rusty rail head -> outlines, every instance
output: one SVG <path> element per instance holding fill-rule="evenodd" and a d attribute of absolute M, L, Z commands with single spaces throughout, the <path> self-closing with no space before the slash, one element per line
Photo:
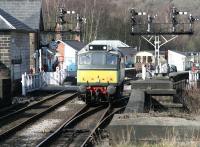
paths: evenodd
<path fill-rule="evenodd" d="M 106 121 L 110 118 L 116 113 L 124 109 L 125 109 L 126 106 L 124 106 L 120 108 L 119 108 L 116 110 L 110 113 L 109 112 L 112 108 L 113 107 L 109 106 L 109 110 L 107 111 L 108 113 L 108 115 L 103 117 L 101 120 L 91 132 L 90 134 L 81 146 L 82 147 L 88 146 L 88 143 L 92 143 L 93 138 L 94 134 L 98 131 L 97 130 L 102 128 L 104 124 L 105 122 L 106 124 Z"/>

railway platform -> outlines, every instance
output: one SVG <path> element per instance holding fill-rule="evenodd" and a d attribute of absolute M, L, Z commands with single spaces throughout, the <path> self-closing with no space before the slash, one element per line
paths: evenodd
<path fill-rule="evenodd" d="M 152 116 L 152 114 L 138 113 L 125 113 L 123 114 L 116 114 L 107 128 L 110 135 L 110 139 L 113 141 L 118 140 L 121 138 L 126 138 L 132 141 L 158 141 L 164 139 L 171 139 L 174 137 L 177 139 L 186 141 L 194 139 L 199 137 L 200 133 L 200 117 L 190 118 L 192 117 L 178 117 L 156 116 Z"/>
<path fill-rule="evenodd" d="M 175 88 L 174 90 L 173 82 L 168 80 L 160 80 L 152 79 L 148 79 L 146 80 L 142 80 L 132 81 L 131 84 L 131 94 L 125 112 L 128 113 L 137 112 L 142 113 L 144 110 L 144 106 L 146 101 L 149 101 L 151 96 L 174 96 L 177 94 L 177 90 Z"/>

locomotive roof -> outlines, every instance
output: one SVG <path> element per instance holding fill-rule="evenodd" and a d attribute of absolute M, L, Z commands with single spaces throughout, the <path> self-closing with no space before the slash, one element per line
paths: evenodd
<path fill-rule="evenodd" d="M 126 44 L 119 40 L 95 40 L 93 41 L 89 44 L 103 45 L 101 44 L 112 46 L 114 48 L 124 47 L 128 47 L 130 46 Z"/>
<path fill-rule="evenodd" d="M 87 45 L 82 49 L 78 52 L 78 54 L 87 53 L 89 51 L 92 51 L 90 50 L 89 50 L 89 46 L 94 45 L 94 46 L 97 45 L 107 46 L 109 49 L 108 49 L 110 53 L 119 54 L 122 56 L 123 56 L 123 54 L 120 48 L 115 47 L 115 48 L 109 45 L 105 44 L 89 44 Z M 97 50 L 100 51 L 106 51 L 104 50 Z"/>
<path fill-rule="evenodd" d="M 86 51 L 89 47 L 91 45 L 105 45 L 113 50 L 120 52 L 121 49 L 119 48 L 124 47 L 129 47 L 128 45 L 119 40 L 95 40 L 93 41 L 88 44 L 78 52 L 81 53 L 86 52 Z"/>

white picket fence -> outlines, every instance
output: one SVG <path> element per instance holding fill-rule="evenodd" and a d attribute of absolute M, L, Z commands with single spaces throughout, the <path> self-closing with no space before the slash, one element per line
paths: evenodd
<path fill-rule="evenodd" d="M 200 76 L 199 78 L 199 71 L 194 71 L 196 72 L 190 71 L 189 72 L 189 88 L 198 88 L 197 84 L 199 80 Z"/>
<path fill-rule="evenodd" d="M 46 82 L 45 84 L 43 77 L 43 73 L 42 72 L 40 73 L 32 74 L 28 74 L 26 73 L 22 74 L 22 82 L 21 80 L 22 86 L 22 95 L 26 95 L 29 91 L 30 92 L 40 89 L 42 87 L 46 86 Z"/>
<path fill-rule="evenodd" d="M 27 73 L 22 74 L 22 82 L 21 80 L 22 86 L 22 95 L 24 95 L 24 96 L 29 92 L 31 92 L 39 89 L 48 85 L 61 85 L 67 76 L 67 73 L 63 70 L 58 70 L 60 71 L 52 72 L 42 72 L 34 74 L 25 74 Z"/>
<path fill-rule="evenodd" d="M 59 70 L 61 71 L 51 72 L 46 72 L 43 74 L 43 78 L 47 85 L 61 85 L 67 76 L 67 72 L 64 70 Z"/>

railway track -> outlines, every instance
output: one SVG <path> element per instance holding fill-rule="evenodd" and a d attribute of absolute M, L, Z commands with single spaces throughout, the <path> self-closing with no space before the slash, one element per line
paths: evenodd
<path fill-rule="evenodd" d="M 13 107 L 11 107 L 7 109 L 1 111 L 0 121 L 1 123 L 1 120 L 4 120 L 11 117 L 15 116 L 17 114 L 22 113 L 28 110 L 28 109 L 32 109 L 32 108 L 40 105 L 46 102 L 47 101 L 48 101 L 65 92 L 63 91 L 59 91 L 61 92 L 58 92 L 54 94 L 52 94 L 48 96 L 44 97 L 45 98 L 37 102 L 31 104 L 25 107 L 20 108 L 22 109 L 17 109 L 19 108 L 19 105 L 17 105 Z M 18 108 L 16 108 L 17 106 Z"/>
<path fill-rule="evenodd" d="M 108 106 L 104 106 L 103 105 L 96 107 L 92 107 L 86 106 L 71 118 L 62 124 L 58 129 L 45 139 L 38 144 L 37 147 L 50 146 L 81 146 L 90 134 L 91 130 L 100 122 L 109 110 L 111 108 Z"/>
<path fill-rule="evenodd" d="M 18 132 L 24 128 L 40 118 L 50 112 L 62 105 L 63 105 L 68 102 L 71 101 L 76 98 L 77 94 L 77 93 L 66 94 L 65 91 L 62 91 L 37 103 L 22 109 L 16 112 L 0 118 L 0 143 L 3 142 L 11 136 Z"/>
<path fill-rule="evenodd" d="M 103 129 L 115 113 L 119 112 L 121 110 L 125 109 L 125 105 L 119 108 L 114 108 L 113 105 L 109 105 L 105 106 L 106 105 L 102 106 L 94 107 L 89 107 L 87 106 L 83 109 L 81 110 L 75 115 L 71 118 L 62 124 L 60 128 L 58 129 L 45 139 L 38 144 L 37 147 L 54 146 L 67 146 L 71 147 L 76 146 L 88 146 L 92 145 L 97 138 L 101 131 L 98 129 Z"/>
<path fill-rule="evenodd" d="M 17 98 L 16 97 L 15 102 L 17 101 L 18 103 L 13 104 L 7 107 L 1 108 L 0 111 L 0 119 L 3 118 L 4 120 L 5 116 L 9 116 L 10 114 L 14 114 L 18 112 L 22 109 L 23 110 L 25 108 L 33 105 L 33 103 L 37 103 L 36 104 L 41 101 L 44 99 L 48 99 L 54 96 L 61 91 L 53 91 L 46 93 L 48 92 L 40 91 L 35 91 L 37 92 L 33 92 L 31 95 L 27 96 L 30 98 L 26 99 L 22 98 Z M 31 103 L 29 102 L 33 100 L 33 99 L 37 101 L 35 101 Z M 40 101 L 39 100 L 40 98 Z"/>
<path fill-rule="evenodd" d="M 27 106 L 28 104 L 29 103 L 24 103 L 22 104 L 15 104 L 8 107 L 7 107 L 0 109 L 0 117 L 3 117 L 10 114 L 11 113 L 13 113 Z"/>
<path fill-rule="evenodd" d="M 100 135 L 101 137 L 101 134 L 104 128 L 107 126 L 114 115 L 114 114 L 119 113 L 119 112 L 124 110 L 125 108 L 125 106 L 123 106 L 119 108 L 111 108 L 109 112 L 110 113 L 107 113 L 104 117 L 93 129 L 85 140 L 82 144 L 81 147 L 94 146 L 95 142 L 98 142 L 99 138 Z"/>
<path fill-rule="evenodd" d="M 108 122 L 108 118 L 111 118 L 115 113 L 122 108 L 113 108 L 114 104 L 95 107 L 90 107 L 83 104 L 77 104 L 73 100 L 76 96 L 76 94 L 65 94 L 64 92 L 60 92 L 60 93 L 53 96 L 54 98 L 50 97 L 38 103 L 23 109 L 18 112 L 9 115 L 0 120 L 0 146 L 37 146 L 87 146 L 92 144 L 96 136 L 95 134 L 99 134 L 98 128 L 102 129 L 105 123 Z M 51 143 L 53 138 L 53 144 Z M 124 101 L 124 99 L 121 100 Z"/>

